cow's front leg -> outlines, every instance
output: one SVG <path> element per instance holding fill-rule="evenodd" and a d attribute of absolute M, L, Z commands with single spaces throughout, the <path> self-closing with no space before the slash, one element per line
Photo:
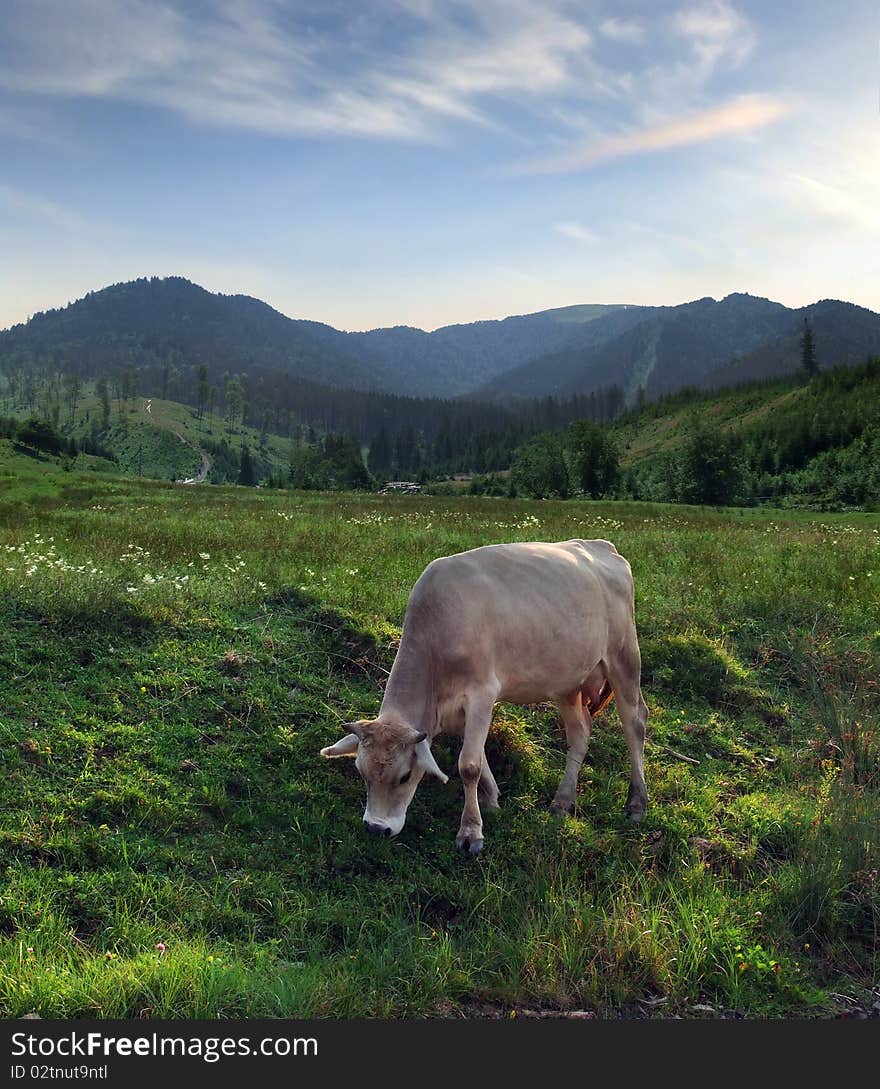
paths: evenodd
<path fill-rule="evenodd" d="M 464 738 L 458 764 L 464 788 L 465 801 L 459 830 L 455 842 L 457 847 L 473 855 L 479 853 L 483 847 L 483 829 L 478 800 L 478 786 L 482 778 L 485 761 L 484 749 L 490 726 L 495 699 L 495 692 L 481 691 L 468 697 L 465 713 Z"/>
<path fill-rule="evenodd" d="M 551 806 L 551 811 L 558 815 L 574 812 L 579 773 L 587 752 L 591 733 L 592 719 L 587 709 L 583 705 L 581 692 L 577 691 L 573 697 L 558 704 L 565 728 L 567 744 L 567 753 L 566 768 Z"/>
<path fill-rule="evenodd" d="M 484 809 L 493 810 L 499 809 L 499 789 L 495 780 L 484 751 L 482 769 L 478 785 L 478 801 Z"/>

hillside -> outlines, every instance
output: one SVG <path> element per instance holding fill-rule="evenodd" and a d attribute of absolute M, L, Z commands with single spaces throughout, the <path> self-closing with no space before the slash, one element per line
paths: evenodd
<path fill-rule="evenodd" d="M 623 387 L 629 404 L 635 404 L 640 390 L 650 400 L 688 386 L 721 387 L 796 372 L 800 359 L 800 340 L 806 318 L 812 326 L 820 368 L 855 362 L 880 353 L 880 315 L 849 303 L 829 299 L 797 310 L 745 294 L 731 294 L 719 302 L 709 297 L 675 307 L 644 308 L 604 317 L 582 331 L 580 343 L 524 363 L 496 377 L 479 391 L 486 397 L 562 396 L 588 391 L 612 380 Z"/>
<path fill-rule="evenodd" d="M 838 367 L 821 373 L 808 385 L 798 379 L 782 378 L 721 391 L 692 391 L 670 396 L 620 418 L 611 429 L 620 450 L 624 473 L 620 493 L 634 497 L 670 500 L 685 498 L 687 490 L 683 478 L 694 459 L 717 460 L 727 474 L 728 501 L 834 509 L 849 507 L 876 508 L 880 501 L 880 358 L 852 367 Z"/>
<path fill-rule="evenodd" d="M 689 388 L 616 416 L 608 426 L 587 419 L 527 437 L 513 453 L 507 481 L 491 474 L 470 481 L 470 493 L 548 498 L 607 498 L 717 506 L 749 506 L 796 507 L 819 510 L 880 509 L 880 357 L 854 366 L 840 366 L 820 371 L 809 381 L 803 376 L 777 378 L 717 391 Z"/>
<path fill-rule="evenodd" d="M 38 313 L 26 323 L 0 333 L 0 363 L 11 367 L 19 358 L 52 356 L 59 365 L 87 376 L 129 365 L 141 370 L 152 367 L 165 369 L 165 382 L 173 382 L 176 369 L 206 363 L 211 374 L 257 367 L 274 369 L 335 385 L 368 388 L 381 382 L 347 351 L 346 335 L 320 323 L 290 319 L 258 300 L 246 296 L 213 294 L 180 277 L 153 278 L 114 285 L 91 293 L 64 308 Z"/>
<path fill-rule="evenodd" d="M 618 411 L 622 394 L 616 389 L 566 401 L 525 401 L 506 407 L 482 401 L 411 398 L 357 391 L 337 391 L 302 380 L 258 376 L 230 379 L 222 392 L 209 385 L 207 397 L 199 397 L 200 381 L 190 384 L 188 403 L 159 395 L 162 382 L 127 370 L 109 381 L 103 376 L 94 382 L 50 371 L 0 377 L 0 425 L 5 415 L 20 422 L 33 417 L 46 422 L 65 440 L 107 447 L 117 459 L 116 471 L 166 480 L 189 479 L 210 461 L 207 479 L 211 484 L 237 481 L 242 445 L 248 445 L 258 482 L 286 474 L 295 450 L 332 444 L 331 462 L 344 461 L 350 470 L 370 450 L 370 471 L 378 477 L 417 478 L 467 471 L 495 471 L 507 467 L 512 450 L 528 435 L 583 417 L 608 420 Z M 354 485 L 355 477 L 338 465 L 334 484 L 322 473 L 305 472 L 311 487 L 336 487 L 340 479 Z"/>
<path fill-rule="evenodd" d="M 137 397 L 110 415 L 107 428 L 100 426 L 101 407 L 99 398 L 91 390 L 79 399 L 75 418 L 48 429 L 58 437 L 65 448 L 54 452 L 49 445 L 35 450 L 9 436 L 10 426 L 32 416 L 21 405 L 12 416 L 0 417 L 0 438 L 5 434 L 3 471 L 11 475 L 30 472 L 34 467 L 50 473 L 58 469 L 77 472 L 95 472 L 168 481 L 203 480 L 210 483 L 236 482 L 239 471 L 242 445 L 247 444 L 254 462 L 257 481 L 287 471 L 290 457 L 290 439 L 278 435 L 261 433 L 240 423 L 231 430 L 221 417 L 206 412 L 200 421 L 190 407 L 176 402 Z M 90 448 L 100 448 L 104 457 L 88 452 Z M 71 443 L 80 448 L 71 454 L 66 444 Z"/>
<path fill-rule="evenodd" d="M 380 471 L 413 475 L 421 472 L 419 446 L 437 446 L 433 462 L 444 471 L 498 469 L 523 435 L 582 416 L 608 418 L 621 397 L 604 389 L 602 399 L 576 396 L 563 402 L 526 402 L 505 406 L 481 400 L 415 395 L 429 380 L 434 390 L 456 367 L 475 381 L 539 344 L 570 336 L 609 308 L 585 306 L 426 333 L 411 329 L 377 330 L 364 334 L 346 334 L 317 323 L 293 322 L 254 299 L 213 295 L 179 278 L 121 284 L 0 334 L 0 412 L 40 416 L 69 426 L 86 393 L 105 383 L 114 411 L 141 398 L 184 404 L 201 418 L 221 416 L 229 432 L 243 424 L 260 435 L 273 434 L 289 439 L 312 427 L 320 434 L 343 434 L 361 446 L 385 447 Z M 163 455 L 149 474 L 166 478 L 177 470 Z M 434 346 L 431 368 L 420 370 L 419 354 L 427 341 Z M 394 378 L 380 357 L 385 350 L 397 369 Z M 392 392 L 361 388 L 385 384 Z M 144 466 L 138 445 L 136 472 Z M 357 365 L 350 352 L 359 344 Z"/>
<path fill-rule="evenodd" d="M 611 429 L 621 449 L 621 464 L 626 468 L 656 456 L 675 453 L 685 444 L 696 417 L 725 434 L 738 432 L 745 424 L 771 421 L 778 410 L 791 405 L 804 405 L 805 390 L 802 383 L 781 379 L 773 382 L 750 383 L 724 392 L 691 390 L 670 395 L 640 409 L 629 412 L 616 421 Z"/>

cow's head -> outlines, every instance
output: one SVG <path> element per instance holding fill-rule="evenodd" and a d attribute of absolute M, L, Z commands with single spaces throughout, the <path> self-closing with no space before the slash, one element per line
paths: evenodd
<path fill-rule="evenodd" d="M 355 756 L 357 769 L 366 783 L 367 799 L 363 820 L 368 831 L 389 836 L 397 835 L 404 826 L 407 809 L 424 774 L 434 775 L 445 784 L 449 779 L 440 769 L 431 753 L 427 735 L 405 724 L 378 719 L 347 724 L 345 736 L 334 745 L 321 750 L 321 755 L 327 758 Z"/>

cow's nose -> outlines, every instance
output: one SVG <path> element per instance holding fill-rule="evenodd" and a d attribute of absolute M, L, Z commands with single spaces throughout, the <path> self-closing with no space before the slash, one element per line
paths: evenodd
<path fill-rule="evenodd" d="M 383 825 L 364 820 L 365 828 L 371 833 L 376 834 L 383 834 L 386 836 L 391 836 L 391 828 Z"/>

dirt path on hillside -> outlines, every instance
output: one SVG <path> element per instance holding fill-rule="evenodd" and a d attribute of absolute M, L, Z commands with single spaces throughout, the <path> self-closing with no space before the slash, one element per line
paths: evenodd
<path fill-rule="evenodd" d="M 198 472 L 194 477 L 180 480 L 175 483 L 183 484 L 201 484 L 205 482 L 212 465 L 211 457 L 205 451 L 191 443 L 182 436 L 175 432 L 178 436 L 183 441 L 198 453 L 201 458 L 201 463 Z"/>
<path fill-rule="evenodd" d="M 171 426 L 170 430 L 179 440 L 197 453 L 200 458 L 200 466 L 195 476 L 175 481 L 175 483 L 188 485 L 201 484 L 205 482 L 212 465 L 210 455 L 197 444 L 185 436 L 182 432 Z M 152 398 L 146 398 L 143 404 L 143 410 L 145 415 L 152 418 Z"/>

